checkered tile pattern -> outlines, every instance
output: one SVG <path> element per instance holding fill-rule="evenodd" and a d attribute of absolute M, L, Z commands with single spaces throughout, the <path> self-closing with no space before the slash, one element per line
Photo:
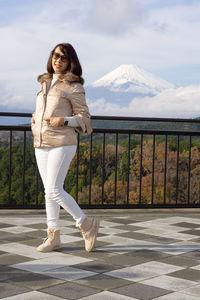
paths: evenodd
<path fill-rule="evenodd" d="M 80 232 L 76 229 L 72 218 L 61 211 L 61 239 L 63 247 L 59 250 L 47 253 L 36 252 L 36 248 L 46 236 L 46 227 L 45 212 L 25 211 L 10 212 L 0 211 L 0 299 L 17 300 L 40 299 L 51 299 L 116 300 L 134 299 L 147 300 L 151 299 L 170 300 L 195 300 L 200 299 L 200 211 L 188 210 L 176 211 L 172 210 L 140 211 L 108 211 L 92 211 L 87 215 L 96 215 L 101 220 L 99 233 L 95 250 L 90 253 L 85 252 L 84 245 Z"/>

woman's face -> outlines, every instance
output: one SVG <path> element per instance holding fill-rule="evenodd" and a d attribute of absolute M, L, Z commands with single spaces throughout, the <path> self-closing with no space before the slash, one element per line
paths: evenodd
<path fill-rule="evenodd" d="M 69 60 L 67 56 L 66 57 L 64 53 L 63 53 L 59 47 L 57 47 L 54 51 L 52 58 L 52 65 L 54 72 L 54 73 L 58 74 L 63 73 L 65 72 L 68 66 L 69 62 Z"/>

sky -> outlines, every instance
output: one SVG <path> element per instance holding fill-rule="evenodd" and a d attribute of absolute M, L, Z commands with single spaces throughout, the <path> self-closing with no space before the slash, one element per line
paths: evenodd
<path fill-rule="evenodd" d="M 152 73 L 180 87 L 195 86 L 200 85 L 200 42 L 199 38 L 200 26 L 200 0 L 194 0 L 62 0 L 58 1 L 52 0 L 0 0 L 0 36 L 1 40 L 0 55 L 0 86 L 1 110 L 11 107 L 27 109 L 27 112 L 33 111 L 35 104 L 35 98 L 38 88 L 37 75 L 46 72 L 46 63 L 50 52 L 58 42 L 70 42 L 76 50 L 81 62 L 86 85 L 90 84 L 122 64 L 135 64 Z"/>

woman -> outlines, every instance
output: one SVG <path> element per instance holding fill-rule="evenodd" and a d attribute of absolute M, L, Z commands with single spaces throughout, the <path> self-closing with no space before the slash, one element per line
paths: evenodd
<path fill-rule="evenodd" d="M 85 94 L 83 86 L 82 69 L 76 53 L 72 45 L 67 43 L 57 44 L 51 52 L 47 64 L 47 72 L 37 78 L 41 85 L 37 98 L 36 108 L 31 121 L 31 125 L 34 138 L 35 155 L 39 171 L 44 185 L 47 221 L 48 228 L 47 233 L 47 237 L 41 245 L 36 250 L 46 252 L 61 248 L 60 237 L 59 217 L 60 205 L 69 213 L 70 213 L 76 222 L 76 226 L 82 233 L 85 243 L 85 248 L 89 253 L 94 247 L 99 226 L 99 220 L 85 216 L 85 215 L 76 202 L 63 188 L 64 181 L 71 161 L 75 154 L 76 150 L 77 138 L 75 130 L 81 133 L 87 132 L 88 134 L 92 132 L 90 124 L 90 116 L 85 98 Z"/>

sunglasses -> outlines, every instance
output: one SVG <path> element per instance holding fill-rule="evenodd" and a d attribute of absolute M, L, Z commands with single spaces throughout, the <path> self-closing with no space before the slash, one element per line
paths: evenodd
<path fill-rule="evenodd" d="M 62 55 L 58 54 L 60 53 L 54 52 L 53 54 L 53 58 L 56 60 L 60 58 L 62 62 L 66 62 L 68 60 L 68 56 Z"/>

